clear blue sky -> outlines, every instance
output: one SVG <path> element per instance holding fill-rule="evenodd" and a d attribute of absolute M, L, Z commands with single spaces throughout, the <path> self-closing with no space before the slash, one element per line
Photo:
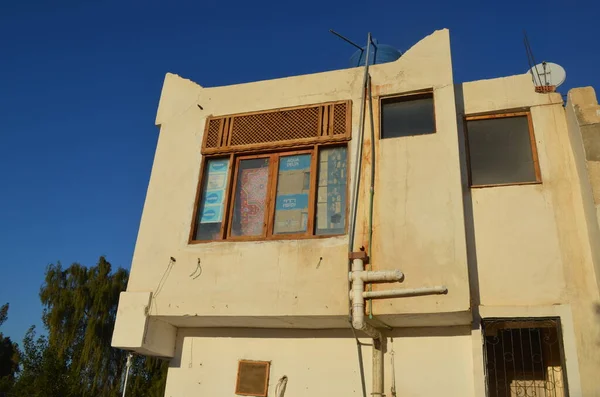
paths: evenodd
<path fill-rule="evenodd" d="M 331 27 L 362 44 L 370 30 L 379 41 L 405 50 L 435 29 L 450 28 L 455 80 L 459 82 L 522 73 L 528 69 L 522 38 L 523 29 L 527 30 L 537 61 L 547 60 L 562 64 L 568 75 L 562 94 L 572 87 L 591 85 L 600 90 L 600 57 L 597 19 L 600 14 L 600 2 L 594 1 L 572 5 L 565 2 L 505 1 L 490 5 L 485 2 L 426 1 L 345 2 L 316 1 L 259 3 L 250 1 L 214 2 L 203 1 L 29 0 L 0 0 L 0 304 L 10 301 L 11 311 L 2 331 L 20 342 L 30 324 L 40 324 L 41 309 L 38 294 L 46 265 L 60 261 L 65 265 L 77 262 L 92 266 L 102 254 L 114 265 L 129 268 L 158 134 L 154 119 L 164 74 L 170 70 L 207 87 L 345 68 L 354 49 L 327 32 Z"/>

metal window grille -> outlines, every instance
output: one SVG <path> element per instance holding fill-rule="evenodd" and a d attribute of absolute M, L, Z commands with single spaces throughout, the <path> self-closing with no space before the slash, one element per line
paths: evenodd
<path fill-rule="evenodd" d="M 531 319 L 487 319 L 483 321 L 484 341 L 484 351 L 486 376 L 487 397 L 568 397 L 568 392 L 559 319 Z"/>

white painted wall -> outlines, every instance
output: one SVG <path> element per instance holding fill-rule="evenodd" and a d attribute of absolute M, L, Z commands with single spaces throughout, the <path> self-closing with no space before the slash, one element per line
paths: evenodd
<path fill-rule="evenodd" d="M 188 329 L 179 331 L 176 356 L 172 361 L 169 370 L 165 396 L 170 397 L 234 395 L 238 361 L 242 359 L 271 361 L 269 396 L 275 396 L 275 386 L 282 375 L 288 376 L 286 397 L 296 397 L 321 395 L 362 397 L 362 391 L 356 343 L 349 329 L 324 331 L 224 329 Z M 393 334 L 393 344 L 388 337 L 388 352 L 385 359 L 385 394 L 390 395 L 391 376 L 395 376 L 398 396 L 416 396 L 439 395 L 462 397 L 473 396 L 470 330 L 466 327 L 408 330 Z M 367 396 L 371 393 L 371 347 L 362 346 Z M 391 368 L 391 349 L 395 352 L 395 373 Z M 362 339 L 366 343 L 370 343 L 369 339 Z"/>

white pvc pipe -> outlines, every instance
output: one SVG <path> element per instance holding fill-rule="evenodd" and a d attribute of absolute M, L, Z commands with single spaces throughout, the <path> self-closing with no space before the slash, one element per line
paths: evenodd
<path fill-rule="evenodd" d="M 373 327 L 365 321 L 365 299 L 385 298 L 415 296 L 438 294 L 446 294 L 448 289 L 444 286 L 428 287 L 412 289 L 379 291 L 365 291 L 364 288 L 366 282 L 384 282 L 403 281 L 404 277 L 403 273 L 398 270 L 382 271 L 364 271 L 364 261 L 361 259 L 353 259 L 349 279 L 351 285 L 350 296 L 352 312 L 352 327 L 365 333 L 369 336 L 373 338 L 372 363 L 373 372 L 372 381 L 373 381 L 372 396 L 377 397 L 383 397 L 383 355 L 385 339 L 379 330 Z"/>
<path fill-rule="evenodd" d="M 364 272 L 364 263 L 362 259 L 353 259 L 352 264 L 352 271 L 351 275 L 352 281 L 352 293 L 351 297 L 352 303 L 352 324 L 355 329 L 362 330 L 365 325 L 364 314 L 364 299 L 363 295 L 364 291 L 364 280 L 357 275 Z"/>
<path fill-rule="evenodd" d="M 391 298 L 396 297 L 402 297 L 419 296 L 439 294 L 446 294 L 448 291 L 447 287 L 443 286 L 437 286 L 433 287 L 427 287 L 411 289 L 393 290 L 375 291 L 371 291 L 363 292 L 362 297 L 364 299 Z"/>
<path fill-rule="evenodd" d="M 126 391 L 127 387 L 128 379 L 129 374 L 132 363 L 132 354 L 130 351 L 127 356 L 126 366 L 126 370 L 124 382 L 122 397 L 125 397 L 126 395 Z"/>
<path fill-rule="evenodd" d="M 372 271 L 364 272 L 360 275 L 364 282 L 378 282 L 387 281 L 391 282 L 396 281 L 402 281 L 404 278 L 404 274 L 399 270 L 390 270 L 388 271 Z"/>

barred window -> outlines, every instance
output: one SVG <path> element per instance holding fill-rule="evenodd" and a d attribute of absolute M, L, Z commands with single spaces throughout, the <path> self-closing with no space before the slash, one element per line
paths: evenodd
<path fill-rule="evenodd" d="M 559 318 L 516 318 L 514 319 L 484 319 L 483 328 L 485 340 L 484 353 L 486 368 L 486 384 L 488 397 L 534 396 L 541 397 L 564 397 L 568 396 L 567 380 L 565 370 Z"/>

